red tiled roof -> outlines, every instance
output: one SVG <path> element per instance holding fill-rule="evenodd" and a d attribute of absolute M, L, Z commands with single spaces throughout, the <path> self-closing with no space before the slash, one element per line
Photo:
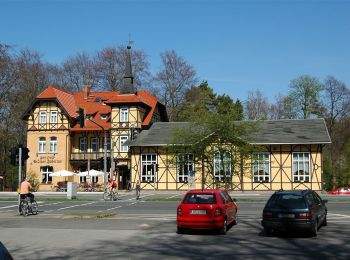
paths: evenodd
<path fill-rule="evenodd" d="M 66 111 L 71 118 L 77 118 L 77 111 L 79 108 L 83 108 L 86 116 L 91 116 L 95 123 L 85 118 L 85 125 L 81 129 L 79 123 L 70 129 L 73 131 L 87 131 L 102 130 L 103 127 L 106 130 L 110 129 L 110 120 L 111 106 L 105 104 L 128 103 L 138 103 L 148 106 L 149 110 L 147 115 L 142 123 L 143 126 L 147 126 L 151 123 L 152 117 L 157 107 L 158 102 L 157 98 L 146 91 L 141 90 L 134 94 L 125 94 L 121 95 L 118 91 L 104 92 L 89 92 L 89 95 L 86 99 L 85 92 L 79 92 L 72 94 L 62 91 L 50 85 L 47 89 L 37 96 L 37 99 L 56 99 Z M 101 115 L 110 115 L 105 119 L 101 119 Z"/>
<path fill-rule="evenodd" d="M 55 99 L 59 102 L 69 115 L 71 117 L 76 117 L 76 111 L 77 109 L 73 95 L 64 91 L 58 89 L 53 86 L 50 86 L 40 94 L 37 97 L 37 99 Z"/>
<path fill-rule="evenodd" d="M 140 90 L 139 92 L 138 90 L 138 95 L 145 101 L 143 102 L 147 102 L 147 103 L 151 108 L 150 112 L 148 113 L 146 117 L 142 123 L 144 126 L 148 125 L 151 123 L 152 117 L 155 112 L 157 106 L 158 100 L 158 99 L 146 91 L 142 90 Z"/>

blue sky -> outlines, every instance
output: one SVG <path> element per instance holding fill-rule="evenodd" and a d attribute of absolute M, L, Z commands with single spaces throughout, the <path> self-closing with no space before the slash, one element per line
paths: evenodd
<path fill-rule="evenodd" d="M 19 49 L 28 48 L 42 53 L 45 60 L 51 63 L 59 63 L 71 55 L 84 51 L 92 53 L 103 48 L 118 45 L 126 45 L 130 34 L 135 48 L 144 50 L 148 56 L 152 73 L 160 68 L 160 53 L 166 50 L 174 50 L 192 64 L 197 71 L 199 80 L 207 80 L 216 93 L 229 95 L 234 99 L 245 100 L 249 91 L 261 90 L 273 102 L 277 93 L 287 93 L 289 81 L 303 74 L 307 74 L 317 77 L 323 81 L 327 75 L 332 75 L 350 86 L 350 73 L 349 69 L 350 55 L 350 1 L 331 0 L 327 1 L 261 1 L 197 0 L 137 0 L 82 0 L 76 1 L 60 0 L 11 0 L 0 0 L 0 42 L 11 45 Z"/>

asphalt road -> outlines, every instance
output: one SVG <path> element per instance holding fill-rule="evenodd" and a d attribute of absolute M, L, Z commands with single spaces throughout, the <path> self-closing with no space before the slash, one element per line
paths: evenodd
<path fill-rule="evenodd" d="M 295 234 L 290 235 L 282 234 L 271 237 L 266 236 L 260 225 L 261 213 L 265 202 L 239 202 L 239 220 L 238 225 L 232 227 L 225 236 L 210 232 L 197 232 L 181 235 L 176 234 L 176 210 L 177 202 L 158 202 L 146 201 L 146 198 L 181 196 L 180 194 L 154 194 L 148 193 L 140 201 L 136 201 L 133 194 L 124 194 L 118 202 L 106 202 L 99 199 L 90 201 L 48 202 L 41 202 L 39 198 L 39 215 L 24 217 L 18 215 L 16 202 L 10 202 L 0 201 L 0 240 L 15 259 L 170 259 L 345 259 L 349 259 L 350 245 L 350 202 L 329 201 L 328 206 L 329 211 L 328 220 L 328 226 L 321 228 L 317 237 L 311 237 Z"/>

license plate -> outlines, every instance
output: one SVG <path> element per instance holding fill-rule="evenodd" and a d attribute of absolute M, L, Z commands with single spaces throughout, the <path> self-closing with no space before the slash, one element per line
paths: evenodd
<path fill-rule="evenodd" d="M 285 214 L 281 213 L 277 215 L 279 216 L 277 217 L 282 218 L 295 218 L 295 214 Z"/>
<path fill-rule="evenodd" d="M 190 214 L 206 214 L 206 210 L 190 210 Z"/>

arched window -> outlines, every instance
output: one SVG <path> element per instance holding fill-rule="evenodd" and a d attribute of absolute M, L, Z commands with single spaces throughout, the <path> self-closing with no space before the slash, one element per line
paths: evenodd
<path fill-rule="evenodd" d="M 231 170 L 231 153 L 224 151 L 223 152 L 217 151 L 214 155 L 214 176 L 216 181 L 221 182 L 230 182 L 232 173 Z"/>
<path fill-rule="evenodd" d="M 294 153 L 293 154 L 293 170 L 292 168 L 293 174 L 293 181 L 296 182 L 309 182 L 310 180 L 310 153 L 306 152 L 296 152 Z"/>
<path fill-rule="evenodd" d="M 269 182 L 270 180 L 270 154 L 265 152 L 261 152 L 263 153 L 253 153 L 252 157 L 253 159 L 252 172 L 253 170 L 253 182 Z"/>

